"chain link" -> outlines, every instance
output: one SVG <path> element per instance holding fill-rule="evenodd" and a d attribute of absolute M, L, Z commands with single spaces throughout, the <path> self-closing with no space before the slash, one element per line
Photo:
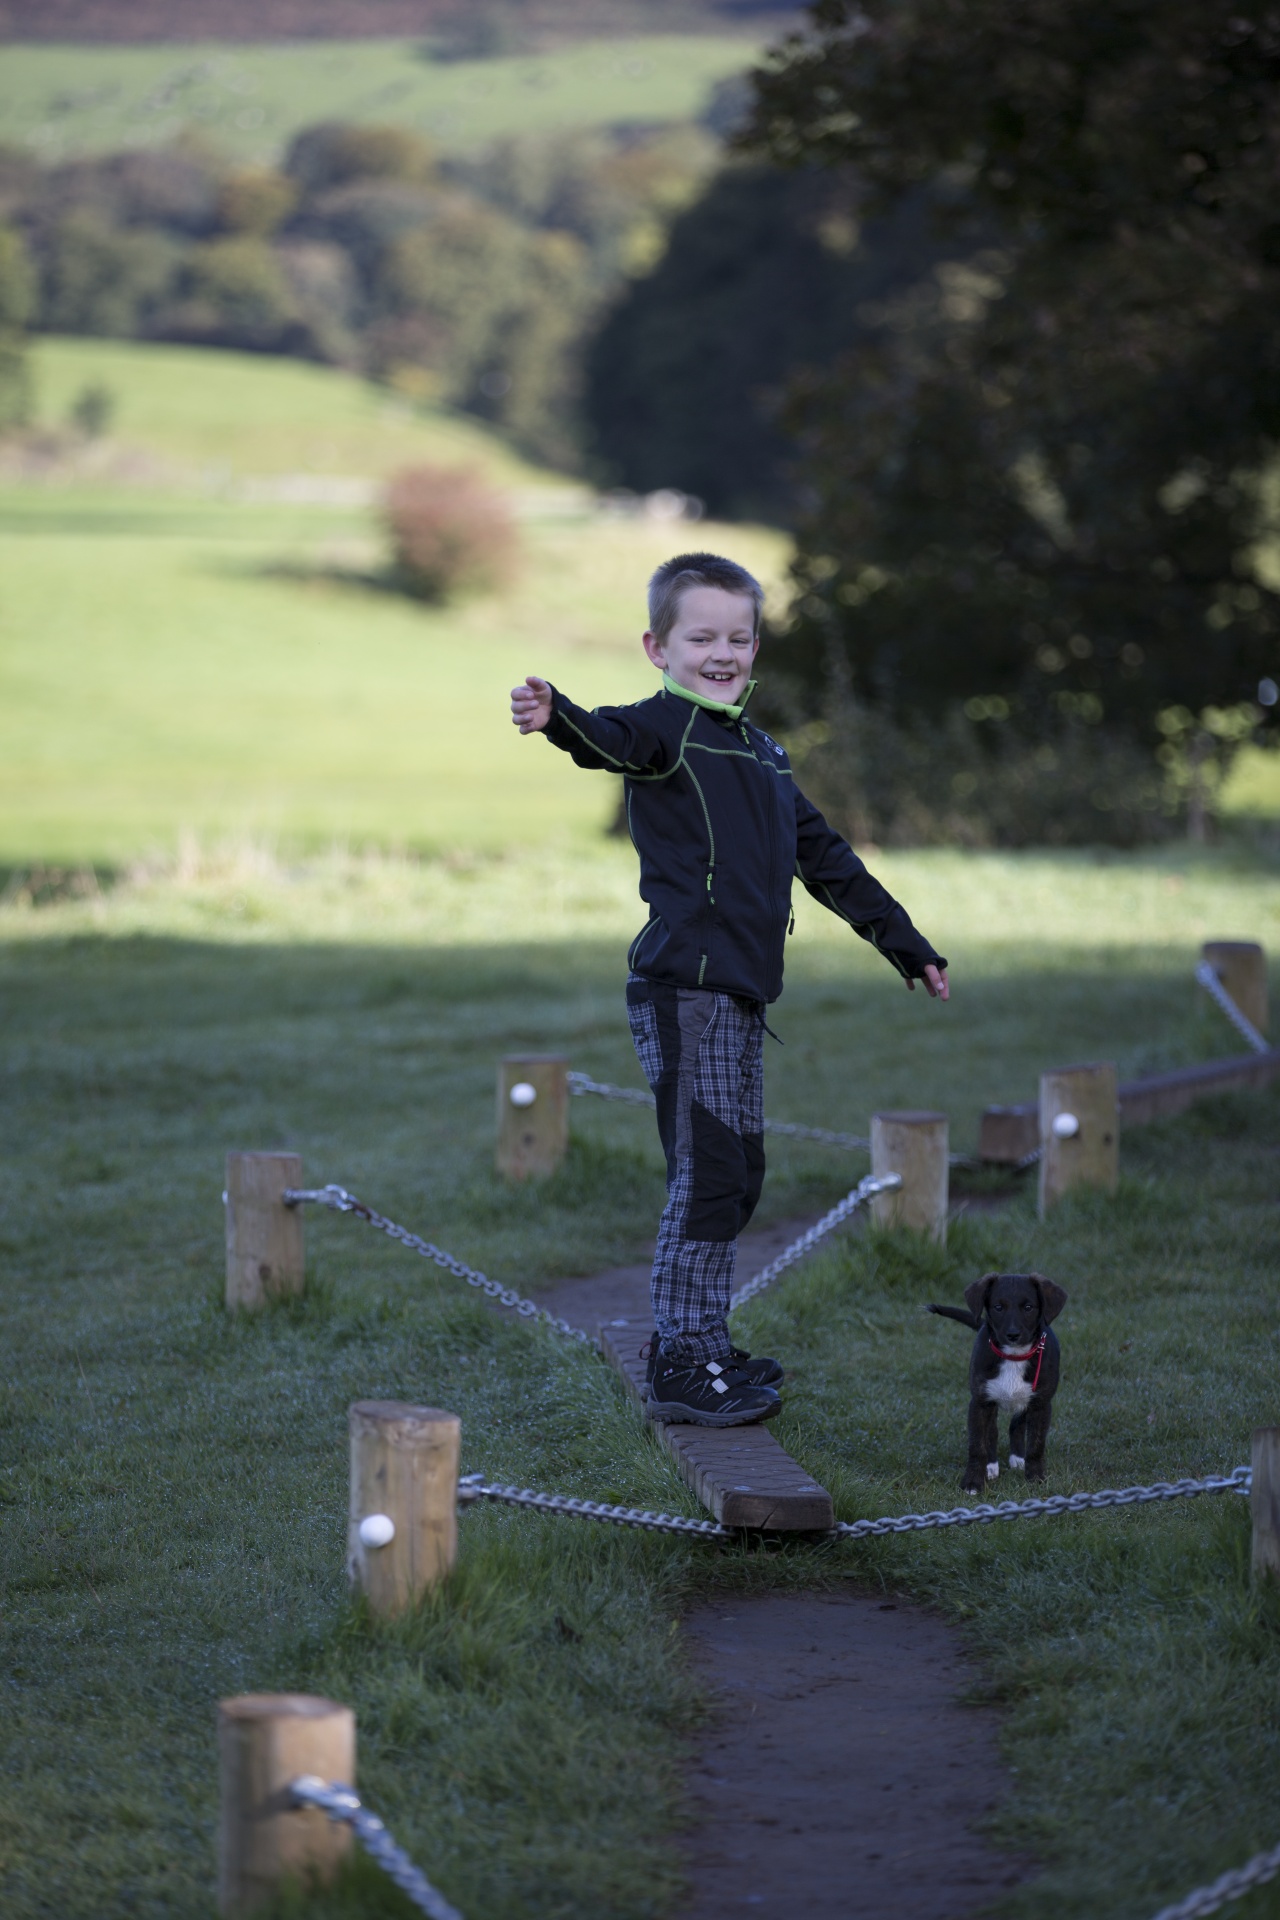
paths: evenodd
<path fill-rule="evenodd" d="M 339 1185 L 331 1183 L 320 1189 L 287 1189 L 282 1197 L 288 1207 L 308 1203 L 321 1204 L 337 1212 L 354 1214 L 399 1243 L 416 1252 L 524 1318 L 540 1320 L 562 1335 L 591 1347 L 597 1345 L 592 1336 L 511 1289 L 494 1280 L 376 1212 Z"/>
<path fill-rule="evenodd" d="M 1225 1873 L 1212 1883 L 1189 1894 L 1180 1903 L 1162 1909 L 1154 1920 L 1200 1920 L 1276 1877 L 1280 1872 L 1280 1845 L 1267 1852 L 1258 1854 L 1241 1867 Z"/>
<path fill-rule="evenodd" d="M 866 1152 L 870 1151 L 870 1141 L 863 1137 L 828 1129 L 767 1119 L 763 1120 L 763 1130 L 768 1133 L 791 1138 L 813 1141 L 846 1149 Z M 574 1096 L 593 1095 L 608 1100 L 654 1109 L 657 1103 L 653 1094 L 634 1089 L 598 1082 L 581 1072 L 571 1071 L 567 1075 L 569 1093 Z"/>
<path fill-rule="evenodd" d="M 650 1510 L 642 1510 L 488 1483 L 479 1474 L 460 1478 L 458 1489 L 459 1502 L 464 1505 L 483 1499 L 536 1510 L 645 1530 L 686 1535 L 708 1540 L 735 1538 L 734 1532 L 714 1521 L 702 1521 Z"/>
<path fill-rule="evenodd" d="M 1230 1474 L 1129 1488 L 979 1505 L 929 1513 L 891 1516 L 837 1524 L 822 1535 L 833 1542 L 1004 1520 L 1045 1517 L 1228 1491 L 1248 1493 L 1251 1486 L 1251 1467 L 1241 1466 Z M 665 1514 L 488 1483 L 478 1473 L 459 1480 L 458 1499 L 463 1506 L 481 1498 L 606 1523 L 718 1540 L 734 1537 L 736 1531 L 713 1521 L 698 1521 Z"/>
<path fill-rule="evenodd" d="M 764 1118 L 763 1131 L 768 1134 L 823 1144 L 853 1151 L 870 1152 L 871 1143 L 868 1138 L 840 1131 Z M 657 1103 L 652 1093 L 596 1081 L 584 1073 L 572 1070 L 567 1073 L 568 1091 L 573 1096 L 594 1095 L 604 1099 L 654 1109 Z M 949 1154 L 949 1164 L 958 1168 L 975 1168 L 984 1164 L 971 1155 Z"/>
<path fill-rule="evenodd" d="M 1216 970 L 1206 961 L 1202 960 L 1196 967 L 1195 976 L 1198 983 L 1204 988 L 1252 1049 L 1264 1055 L 1271 1051 L 1268 1041 L 1250 1021 L 1226 990 Z"/>
<path fill-rule="evenodd" d="M 289 1784 L 295 1803 L 317 1807 L 333 1821 L 350 1825 L 367 1853 L 429 1920 L 463 1920 L 457 1909 L 450 1905 L 392 1837 L 382 1821 L 365 1807 L 353 1789 L 342 1784 L 327 1784 L 316 1776 L 301 1776 Z"/>
<path fill-rule="evenodd" d="M 900 1174 L 891 1174 L 880 1177 L 867 1176 L 825 1215 L 733 1295 L 730 1301 L 731 1310 L 741 1307 L 761 1292 L 853 1214 L 859 1207 L 879 1193 L 895 1190 L 903 1184 Z"/>
<path fill-rule="evenodd" d="M 1227 1476 L 1214 1476 L 1119 1489 L 972 1506 L 920 1514 L 911 1514 L 837 1524 L 828 1537 L 835 1539 L 855 1539 L 1005 1520 L 1053 1516 L 1228 1491 L 1248 1492 L 1251 1487 L 1251 1468 L 1243 1465 Z"/>

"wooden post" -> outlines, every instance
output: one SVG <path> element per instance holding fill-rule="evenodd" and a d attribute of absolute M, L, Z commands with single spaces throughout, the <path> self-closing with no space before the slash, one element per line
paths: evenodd
<path fill-rule="evenodd" d="M 1265 1036 L 1269 1029 L 1267 965 L 1265 949 L 1257 943 L 1238 941 L 1209 941 L 1202 946 L 1202 959 L 1214 969 L 1223 987 L 1239 1009 L 1257 1030 Z"/>
<path fill-rule="evenodd" d="M 269 1298 L 302 1294 L 305 1280 L 302 1209 L 283 1204 L 283 1191 L 302 1185 L 302 1160 L 295 1153 L 232 1152 L 226 1158 L 226 1305 L 229 1310 L 261 1308 Z"/>
<path fill-rule="evenodd" d="M 1119 1114 L 1117 1072 L 1113 1063 L 1104 1063 L 1054 1070 L 1040 1077 L 1040 1148 L 1038 1209 L 1041 1218 L 1071 1189 L 1077 1186 L 1097 1187 L 1114 1194 L 1118 1181 L 1119 1155 Z"/>
<path fill-rule="evenodd" d="M 218 1910 L 230 1920 L 241 1920 L 273 1895 L 283 1881 L 328 1881 L 349 1853 L 354 1839 L 349 1827 L 333 1823 L 319 1809 L 294 1806 L 288 1791 L 291 1781 L 303 1775 L 319 1776 L 328 1784 L 355 1785 L 355 1718 L 351 1709 L 320 1697 L 288 1694 L 244 1695 L 218 1703 L 220 1798 Z"/>
<path fill-rule="evenodd" d="M 496 1164 L 499 1174 L 514 1181 L 550 1175 L 560 1166 L 568 1147 L 568 1116 L 567 1059 L 561 1055 L 525 1054 L 505 1056 L 499 1064 L 497 1084 L 497 1133 Z"/>
<path fill-rule="evenodd" d="M 1280 1427 L 1261 1427 L 1254 1430 L 1252 1436 L 1252 1476 L 1251 1499 L 1252 1531 L 1252 1569 L 1254 1577 L 1280 1578 Z"/>
<path fill-rule="evenodd" d="M 365 1593 L 373 1613 L 390 1617 L 412 1607 L 453 1568 L 457 1549 L 457 1489 L 460 1459 L 460 1419 L 454 1414 L 408 1403 L 365 1401 L 350 1406 L 350 1494 L 347 1566 L 352 1587 Z"/>
<path fill-rule="evenodd" d="M 929 1111 L 903 1111 L 874 1114 L 871 1121 L 871 1159 L 873 1176 L 896 1173 L 902 1176 L 901 1188 L 873 1198 L 872 1215 L 878 1224 L 927 1232 L 938 1242 L 945 1242 L 949 1188 L 949 1126 L 947 1114 Z"/>

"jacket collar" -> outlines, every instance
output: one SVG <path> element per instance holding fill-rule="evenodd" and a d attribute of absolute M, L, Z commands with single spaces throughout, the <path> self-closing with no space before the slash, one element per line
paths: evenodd
<path fill-rule="evenodd" d="M 669 673 L 663 672 L 663 685 L 668 692 L 708 711 L 736 720 L 740 719 L 757 685 L 757 681 L 753 679 L 748 682 L 741 703 L 734 705 L 714 700 L 676 682 Z"/>

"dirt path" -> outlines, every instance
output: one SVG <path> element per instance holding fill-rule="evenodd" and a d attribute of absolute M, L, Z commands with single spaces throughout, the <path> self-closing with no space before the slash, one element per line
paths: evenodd
<path fill-rule="evenodd" d="M 995 1714 L 958 1704 L 957 1695 L 977 1680 L 952 1628 L 923 1609 L 857 1592 L 726 1597 L 693 1613 L 684 1623 L 693 1668 L 718 1699 L 720 1711 L 695 1746 L 688 1779 L 697 1828 L 685 1848 L 691 1892 L 681 1920 L 733 1920 L 755 1914 L 788 1920 L 956 1920 L 1022 1878 L 1030 1865 L 974 1835 L 969 1824 L 1004 1800 L 1013 1786 L 998 1757 Z"/>
<path fill-rule="evenodd" d="M 977 1837 L 969 1824 L 1004 1801 L 1013 1786 L 998 1757 L 996 1715 L 957 1703 L 977 1679 L 955 1631 L 929 1612 L 899 1600 L 841 1591 L 730 1597 L 699 1609 L 684 1621 L 690 1664 L 717 1701 L 717 1712 L 689 1752 L 688 1791 L 697 1826 L 683 1845 L 691 1885 L 679 1920 L 726 1920 L 756 1914 L 803 1920 L 958 1920 L 1030 1872 L 1032 1864 Z M 611 1318 L 640 1316 L 648 1309 L 648 1261 L 541 1288 L 540 1302 L 592 1333 Z M 739 1278 L 748 1279 L 811 1223 L 793 1221 L 744 1234 L 739 1250 Z"/>

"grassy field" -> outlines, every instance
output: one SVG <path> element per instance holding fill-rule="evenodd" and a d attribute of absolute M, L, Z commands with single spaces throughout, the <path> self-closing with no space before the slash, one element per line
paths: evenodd
<path fill-rule="evenodd" d="M 406 125 L 450 150 L 473 148 L 501 136 L 581 130 L 620 124 L 654 125 L 697 117 L 714 83 L 748 66 L 759 42 L 727 33 L 607 39 L 525 56 L 438 64 L 425 57 L 417 42 L 402 40 L 302 41 L 279 45 L 5 45 L 0 85 L 0 139 L 30 146 L 46 159 L 163 143 L 187 127 L 198 127 L 244 163 L 276 160 L 299 127 L 327 119 Z"/>
<path fill-rule="evenodd" d="M 342 1591 L 344 1407 L 358 1396 L 423 1398 L 463 1414 L 465 1468 L 596 1496 L 691 1510 L 663 1456 L 639 1433 L 603 1367 L 489 1311 L 447 1279 L 345 1220 L 308 1220 L 310 1289 L 303 1305 L 233 1326 L 220 1311 L 222 1152 L 231 1145 L 296 1146 L 311 1179 L 335 1178 L 518 1287 L 635 1256 L 661 1204 L 661 1164 L 646 1116 L 579 1101 L 567 1168 L 541 1190 L 509 1194 L 490 1174 L 493 1059 L 504 1050 L 555 1045 L 596 1074 L 636 1082 L 620 1007 L 621 939 L 636 920 L 628 856 L 608 847 L 591 859 L 212 861 L 138 876 L 101 898 L 0 908 L 0 1183 L 4 1316 L 11 1360 L 0 1395 L 7 1694 L 0 1889 L 14 1917 L 209 1914 L 215 1801 L 212 1701 L 247 1686 L 313 1687 L 356 1704 L 368 1795 L 466 1914 L 651 1917 L 672 1908 L 677 1741 L 699 1712 L 671 1634 L 680 1607 L 714 1588 L 852 1579 L 927 1598 L 963 1624 L 1003 1703 L 1020 1794 L 1006 1835 L 1044 1860 L 1045 1878 L 1002 1910 L 1132 1920 L 1273 1839 L 1279 1619 L 1246 1585 L 1247 1510 L 1236 1500 L 847 1549 L 718 1554 L 492 1513 L 468 1515 L 458 1580 L 405 1627 L 374 1628 Z M 954 1230 L 948 1252 L 853 1238 L 756 1305 L 744 1331 L 783 1353 L 793 1375 L 780 1436 L 835 1487 L 842 1516 L 955 1503 L 962 1439 L 965 1336 L 916 1313 L 990 1265 L 1038 1264 L 1067 1285 L 1066 1374 L 1051 1456 L 1051 1491 L 1225 1468 L 1246 1457 L 1250 1425 L 1275 1418 L 1275 1134 L 1280 1098 L 1233 1100 L 1125 1141 L 1121 1196 L 1072 1204 L 1041 1227 L 1028 1192 Z M 987 1098 L 1025 1096 L 1046 1063 L 1111 1054 L 1126 1068 L 1200 1057 L 1235 1045 L 1188 979 L 1204 933 L 1274 933 L 1280 886 L 1273 874 L 1179 860 L 975 859 L 935 854 L 878 863 L 952 955 L 958 996 L 945 1010 L 912 996 L 832 922 L 801 916 L 769 1066 L 772 1113 L 860 1127 L 874 1105 L 946 1105 L 963 1143 Z M 775 1152 L 764 1216 L 816 1209 L 844 1187 L 851 1163 L 813 1148 Z M 402 1914 L 400 1898 L 361 1872 L 313 1914 Z M 1273 1896 L 1257 1896 L 1244 1920 L 1280 1912 Z"/>
<path fill-rule="evenodd" d="M 34 356 L 42 422 L 55 425 L 80 386 L 99 380 L 118 397 L 112 444 L 95 450 L 60 483 L 0 490 L 0 864 L 120 863 L 143 853 L 172 853 L 181 839 L 487 850 L 595 835 L 616 804 L 612 781 L 578 778 L 566 758 L 516 735 L 507 718 L 508 689 L 528 671 L 542 671 L 588 702 L 641 696 L 656 677 L 639 649 L 647 573 L 682 543 L 726 543 L 770 579 L 782 572 L 786 543 L 774 532 L 600 520 L 565 483 L 522 465 L 478 426 L 447 415 L 408 416 L 352 377 L 295 363 L 111 343 L 49 341 Z M 386 558 L 372 511 L 244 499 L 332 475 L 372 479 L 421 459 L 475 465 L 512 491 L 523 520 L 523 568 L 509 593 L 435 611 L 386 591 L 378 575 Z"/>
<path fill-rule="evenodd" d="M 366 1793 L 469 1920 L 653 1920 L 676 1911 L 679 1748 L 703 1707 L 681 1664 L 679 1612 L 712 1591 L 851 1580 L 927 1600 L 960 1624 L 1001 1703 L 1018 1796 L 996 1831 L 1044 1873 L 1001 1905 L 1008 1920 L 1136 1920 L 1276 1839 L 1280 1610 L 1247 1584 L 1248 1509 L 1236 1498 L 849 1547 L 711 1551 L 496 1512 L 467 1514 L 457 1578 L 410 1622 L 377 1628 L 344 1593 L 345 1407 L 356 1397 L 410 1397 L 463 1415 L 465 1469 L 606 1499 L 693 1510 L 599 1364 L 508 1318 L 349 1220 L 310 1218 L 306 1300 L 238 1324 L 222 1313 L 222 1156 L 229 1147 L 296 1147 L 310 1180 L 334 1179 L 521 1290 L 638 1256 L 662 1203 L 662 1163 L 646 1115 L 578 1100 L 567 1166 L 544 1187 L 511 1193 L 491 1173 L 493 1062 L 506 1050 L 557 1048 L 600 1077 L 638 1083 L 620 1002 L 624 945 L 640 920 L 631 850 L 601 835 L 612 790 L 506 724 L 505 688 L 535 666 L 592 700 L 649 684 L 635 641 L 647 569 L 685 539 L 727 545 L 778 581 L 786 546 L 773 532 L 612 521 L 463 421 L 402 415 L 341 374 L 226 356 L 51 341 L 37 357 L 45 424 L 91 379 L 118 392 L 114 435 L 0 499 L 0 1218 L 0 1305 L 9 1356 L 0 1386 L 1 1907 L 16 1920 L 195 1920 L 213 1913 L 214 1701 L 246 1687 L 313 1688 L 355 1704 Z M 1051 1492 L 1228 1468 L 1247 1458 L 1249 1427 L 1276 1419 L 1277 1094 L 1226 1100 L 1124 1140 L 1122 1191 L 1036 1221 L 1029 1187 L 955 1225 L 947 1250 L 851 1234 L 750 1309 L 741 1332 L 790 1368 L 780 1437 L 835 1489 L 842 1517 L 956 1503 L 963 1429 L 965 1336 L 917 1312 L 989 1267 L 1039 1266 L 1066 1285 L 1065 1377 L 1050 1455 Z M 911 994 L 832 918 L 802 898 L 767 1070 L 773 1115 L 862 1131 L 877 1106 L 940 1106 L 966 1149 L 985 1103 L 1030 1097 L 1042 1067 L 1107 1056 L 1127 1075 L 1239 1050 L 1190 975 L 1202 939 L 1249 936 L 1280 947 L 1280 870 L 1243 834 L 1199 856 L 874 854 L 872 863 L 951 958 L 956 997 L 946 1009 Z M 368 509 L 287 503 L 299 480 L 370 478 L 415 458 L 471 459 L 514 492 L 523 517 L 524 574 L 511 595 L 429 612 L 387 593 Z M 813 1213 L 846 1189 L 860 1159 L 788 1144 L 773 1153 L 762 1218 Z M 394 1920 L 404 1901 L 361 1865 L 308 1914 Z M 1237 1907 L 1242 1920 L 1279 1919 L 1275 1889 Z"/>

